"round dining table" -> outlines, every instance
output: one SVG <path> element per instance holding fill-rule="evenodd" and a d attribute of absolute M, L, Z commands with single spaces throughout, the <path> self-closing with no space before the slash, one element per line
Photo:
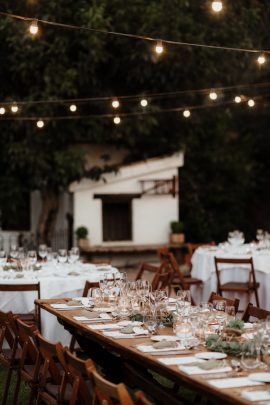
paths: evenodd
<path fill-rule="evenodd" d="M 0 267 L 0 284 L 29 284 L 40 283 L 40 298 L 43 299 L 68 297 L 69 298 L 81 297 L 86 280 L 93 282 L 97 282 L 106 274 L 119 273 L 117 269 L 109 265 L 97 265 L 79 262 L 74 264 L 65 263 L 61 264 L 44 263 L 40 266 L 36 266 L 34 271 L 17 271 L 11 268 L 7 270 L 6 267 Z M 20 291 L 16 292 L 4 292 L 0 291 L 0 309 L 5 312 L 12 311 L 15 313 L 28 313 L 34 310 L 34 300 L 37 299 L 37 292 L 24 292 Z M 60 341 L 64 344 L 68 344 L 70 340 L 70 336 L 58 322 L 56 318 L 45 311 L 41 312 L 41 326 L 43 336 L 53 341 Z"/>
<path fill-rule="evenodd" d="M 270 278 L 270 250 L 266 248 L 262 248 L 254 244 L 245 244 L 237 247 L 229 245 L 228 243 L 224 243 L 217 246 L 200 247 L 196 249 L 192 257 L 192 268 L 191 275 L 204 281 L 201 286 L 192 286 L 191 291 L 194 301 L 198 304 L 208 301 L 211 292 L 217 292 L 217 282 L 214 257 L 226 258 L 253 258 L 256 280 L 260 285 L 258 291 L 260 307 L 265 309 L 270 310 L 270 296 L 269 292 Z M 221 283 L 232 282 L 246 282 L 248 277 L 248 269 L 240 266 L 235 267 L 231 265 L 225 265 L 221 272 Z M 225 297 L 238 297 L 240 300 L 240 309 L 243 310 L 248 302 L 248 294 L 224 293 Z M 255 298 L 253 293 L 251 296 L 251 302 L 255 305 Z"/>

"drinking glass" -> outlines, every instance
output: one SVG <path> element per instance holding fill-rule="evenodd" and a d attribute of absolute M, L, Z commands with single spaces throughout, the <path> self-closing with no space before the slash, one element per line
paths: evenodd
<path fill-rule="evenodd" d="M 126 318 L 130 315 L 131 307 L 130 299 L 126 296 L 120 296 L 118 302 L 118 307 L 117 311 L 120 318 Z"/>
<path fill-rule="evenodd" d="M 17 259 L 18 255 L 18 249 L 17 245 L 11 245 L 10 252 L 10 257 L 13 259 Z"/>
<path fill-rule="evenodd" d="M 234 320 L 235 318 L 235 307 L 233 306 L 226 306 L 225 308 L 225 312 L 227 315 L 228 320 Z"/>
<path fill-rule="evenodd" d="M 38 253 L 44 263 L 46 256 L 47 258 L 47 253 L 48 253 L 46 244 L 40 244 L 38 249 Z"/>
<path fill-rule="evenodd" d="M 69 252 L 69 261 L 71 264 L 76 263 L 79 259 L 79 248 L 75 247 L 72 247 L 70 251 Z"/>
<path fill-rule="evenodd" d="M 146 328 L 149 332 L 151 334 L 155 333 L 157 329 L 157 321 L 156 314 L 152 312 L 151 312 L 147 314 L 144 314 L 143 319 L 143 323 Z"/>
<path fill-rule="evenodd" d="M 177 292 L 176 301 L 176 310 L 179 315 L 187 314 L 188 310 L 191 305 L 191 295 L 189 290 L 180 290 Z"/>
<path fill-rule="evenodd" d="M 33 271 L 33 266 L 36 264 L 37 260 L 37 255 L 36 251 L 32 250 L 30 250 L 29 252 L 28 250 L 27 256 L 27 260 L 30 267 Z"/>
<path fill-rule="evenodd" d="M 5 250 L 0 250 L 0 266 L 4 266 L 6 263 L 7 258 Z"/>
<path fill-rule="evenodd" d="M 244 369 L 252 369 L 257 368 L 260 364 L 260 353 L 259 355 L 260 349 L 259 351 L 254 341 L 249 341 L 244 344 L 243 351 L 241 357 L 241 363 Z"/>
<path fill-rule="evenodd" d="M 92 288 L 90 292 L 90 297 L 93 299 L 94 305 L 98 305 L 101 304 L 102 300 L 102 292 L 100 288 Z"/>
<path fill-rule="evenodd" d="M 62 264 L 67 262 L 67 250 L 65 249 L 59 249 L 58 252 L 58 262 Z"/>

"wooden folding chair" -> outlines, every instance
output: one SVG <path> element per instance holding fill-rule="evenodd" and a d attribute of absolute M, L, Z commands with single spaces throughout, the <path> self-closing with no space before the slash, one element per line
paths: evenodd
<path fill-rule="evenodd" d="M 221 258 L 215 257 L 215 265 L 217 280 L 217 291 L 221 296 L 225 292 L 244 293 L 248 294 L 249 302 L 250 300 L 251 293 L 255 293 L 256 304 L 259 308 L 259 300 L 258 293 L 259 283 L 256 282 L 255 272 L 252 258 Z M 222 284 L 220 278 L 220 274 L 223 265 L 224 272 L 225 271 L 224 267 L 229 265 L 233 265 L 236 271 L 243 268 L 248 272 L 248 282 L 229 282 Z"/>
<path fill-rule="evenodd" d="M 163 263 L 160 267 L 158 271 L 156 273 L 151 285 L 152 289 L 152 291 L 159 290 L 157 289 L 163 290 L 168 289 L 168 293 L 169 292 L 173 275 L 173 272 L 171 268 L 168 264 L 169 263 Z"/>
<path fill-rule="evenodd" d="M 38 282 L 39 283 L 27 284 L 0 284 L 0 292 L 32 292 L 36 292 L 37 299 L 40 299 L 40 283 Z M 37 326 L 39 330 L 41 330 L 41 326 L 40 309 L 36 304 L 35 307 L 34 313 L 19 313 L 14 315 L 16 315 L 21 319 L 27 323 L 35 323 Z"/>
<path fill-rule="evenodd" d="M 71 392 L 70 396 L 69 405 L 75 405 L 76 403 L 87 404 L 92 404 L 94 396 L 94 392 L 87 369 L 91 369 L 95 370 L 95 366 L 91 359 L 82 360 L 75 356 L 68 350 L 64 350 L 64 356 L 65 364 L 62 364 L 66 371 L 66 377 L 71 386 Z"/>
<path fill-rule="evenodd" d="M 4 389 L 2 395 L 2 405 L 6 405 L 10 386 L 11 379 L 13 371 L 17 370 L 19 366 L 19 357 L 20 353 L 18 349 L 18 345 L 17 332 L 13 333 L 16 329 L 15 324 L 14 315 L 10 312 L 7 313 L 0 311 L 0 365 L 4 367 L 7 371 L 6 380 L 4 385 Z"/>
<path fill-rule="evenodd" d="M 22 381 L 26 382 L 30 388 L 30 393 L 29 404 L 31 405 L 37 396 L 38 390 L 38 379 L 40 364 L 39 353 L 38 349 L 36 345 L 36 337 L 39 332 L 37 328 L 34 324 L 30 325 L 17 318 L 15 322 L 18 332 L 18 341 L 20 346 L 22 350 L 19 360 L 19 367 L 17 370 L 17 380 L 15 388 L 14 395 L 13 403 L 16 404 L 17 403 L 21 382 Z"/>
<path fill-rule="evenodd" d="M 65 370 L 62 365 L 64 362 L 64 350 L 61 343 L 53 343 L 47 340 L 39 334 L 36 337 L 37 345 L 41 359 L 41 365 L 39 379 L 39 390 L 37 400 L 37 405 L 41 404 L 54 405 L 62 404 L 64 401 L 68 403 L 69 399 L 66 382 Z"/>
<path fill-rule="evenodd" d="M 94 391 L 94 398 L 93 405 L 107 405 L 111 404 L 115 400 L 121 405 L 135 405 L 129 394 L 124 384 L 122 383 L 118 384 L 114 384 L 110 382 L 104 378 L 96 371 L 92 367 L 88 368 L 87 366 L 87 371 L 92 382 Z"/>
<path fill-rule="evenodd" d="M 270 311 L 265 310 L 258 307 L 253 306 L 253 304 L 251 303 L 249 303 L 246 308 L 243 314 L 242 319 L 244 322 L 248 322 L 250 319 L 250 317 L 258 319 L 266 319 L 268 315 L 269 317 L 270 315 Z"/>
<path fill-rule="evenodd" d="M 151 282 L 153 282 L 154 279 L 157 273 L 160 269 L 160 266 L 157 266 L 149 264 L 145 262 L 143 262 L 140 266 L 139 271 L 137 274 L 135 279 L 136 281 L 140 279 L 145 279 L 145 273 L 152 273 L 153 275 Z"/>
<path fill-rule="evenodd" d="M 240 300 L 236 298 L 234 299 L 226 298 L 214 292 L 213 291 L 210 295 L 209 300 L 208 298 L 208 303 L 213 303 L 213 301 L 217 301 L 220 300 L 225 301 L 227 306 L 234 306 L 235 308 L 235 314 L 237 313 L 239 306 Z"/>

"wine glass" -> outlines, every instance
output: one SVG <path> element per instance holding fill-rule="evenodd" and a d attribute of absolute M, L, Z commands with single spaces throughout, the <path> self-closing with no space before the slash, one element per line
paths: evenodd
<path fill-rule="evenodd" d="M 79 248 L 75 247 L 72 247 L 70 251 L 69 252 L 69 261 L 70 263 L 74 263 L 74 264 L 78 261 L 79 257 Z"/>
<path fill-rule="evenodd" d="M 44 262 L 48 252 L 46 244 L 40 244 L 38 249 L 38 253 L 42 260 Z"/>
<path fill-rule="evenodd" d="M 0 266 L 3 267 L 6 263 L 7 258 L 5 250 L 0 250 Z"/>
<path fill-rule="evenodd" d="M 33 268 L 37 261 L 37 255 L 36 251 L 32 250 L 30 250 L 29 252 L 28 250 L 27 256 L 27 260 L 30 267 L 31 269 L 31 266 L 33 271 Z"/>
<path fill-rule="evenodd" d="M 65 249 L 59 249 L 58 252 L 58 262 L 62 264 L 66 263 L 67 261 L 67 250 Z"/>
<path fill-rule="evenodd" d="M 225 312 L 227 315 L 228 320 L 234 320 L 235 318 L 235 307 L 233 306 L 226 306 L 225 308 Z"/>

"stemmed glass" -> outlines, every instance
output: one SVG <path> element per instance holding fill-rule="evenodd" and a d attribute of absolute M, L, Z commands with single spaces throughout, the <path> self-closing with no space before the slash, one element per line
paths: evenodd
<path fill-rule="evenodd" d="M 68 258 L 69 263 L 74 264 L 78 261 L 79 257 L 79 249 L 76 247 L 72 247 L 71 250 L 70 249 L 68 253 L 69 253 Z"/>
<path fill-rule="evenodd" d="M 186 315 L 191 305 L 191 295 L 189 290 L 180 290 L 177 292 L 176 303 L 176 310 L 179 315 Z"/>
<path fill-rule="evenodd" d="M 38 253 L 42 260 L 42 262 L 45 262 L 45 258 L 47 257 L 48 252 L 46 244 L 40 244 L 39 246 Z"/>
<path fill-rule="evenodd" d="M 17 259 L 19 251 L 18 250 L 18 246 L 13 244 L 12 243 L 10 250 L 10 257 L 15 260 Z"/>
<path fill-rule="evenodd" d="M 0 266 L 3 267 L 6 263 L 7 258 L 5 250 L 2 250 L 1 248 L 0 253 Z"/>
<path fill-rule="evenodd" d="M 36 264 L 37 260 L 37 255 L 36 251 L 32 250 L 28 251 L 27 255 L 27 259 L 30 269 L 34 270 L 34 265 Z"/>
<path fill-rule="evenodd" d="M 59 249 L 58 252 L 58 262 L 62 264 L 66 263 L 67 259 L 67 250 L 65 249 Z"/>

